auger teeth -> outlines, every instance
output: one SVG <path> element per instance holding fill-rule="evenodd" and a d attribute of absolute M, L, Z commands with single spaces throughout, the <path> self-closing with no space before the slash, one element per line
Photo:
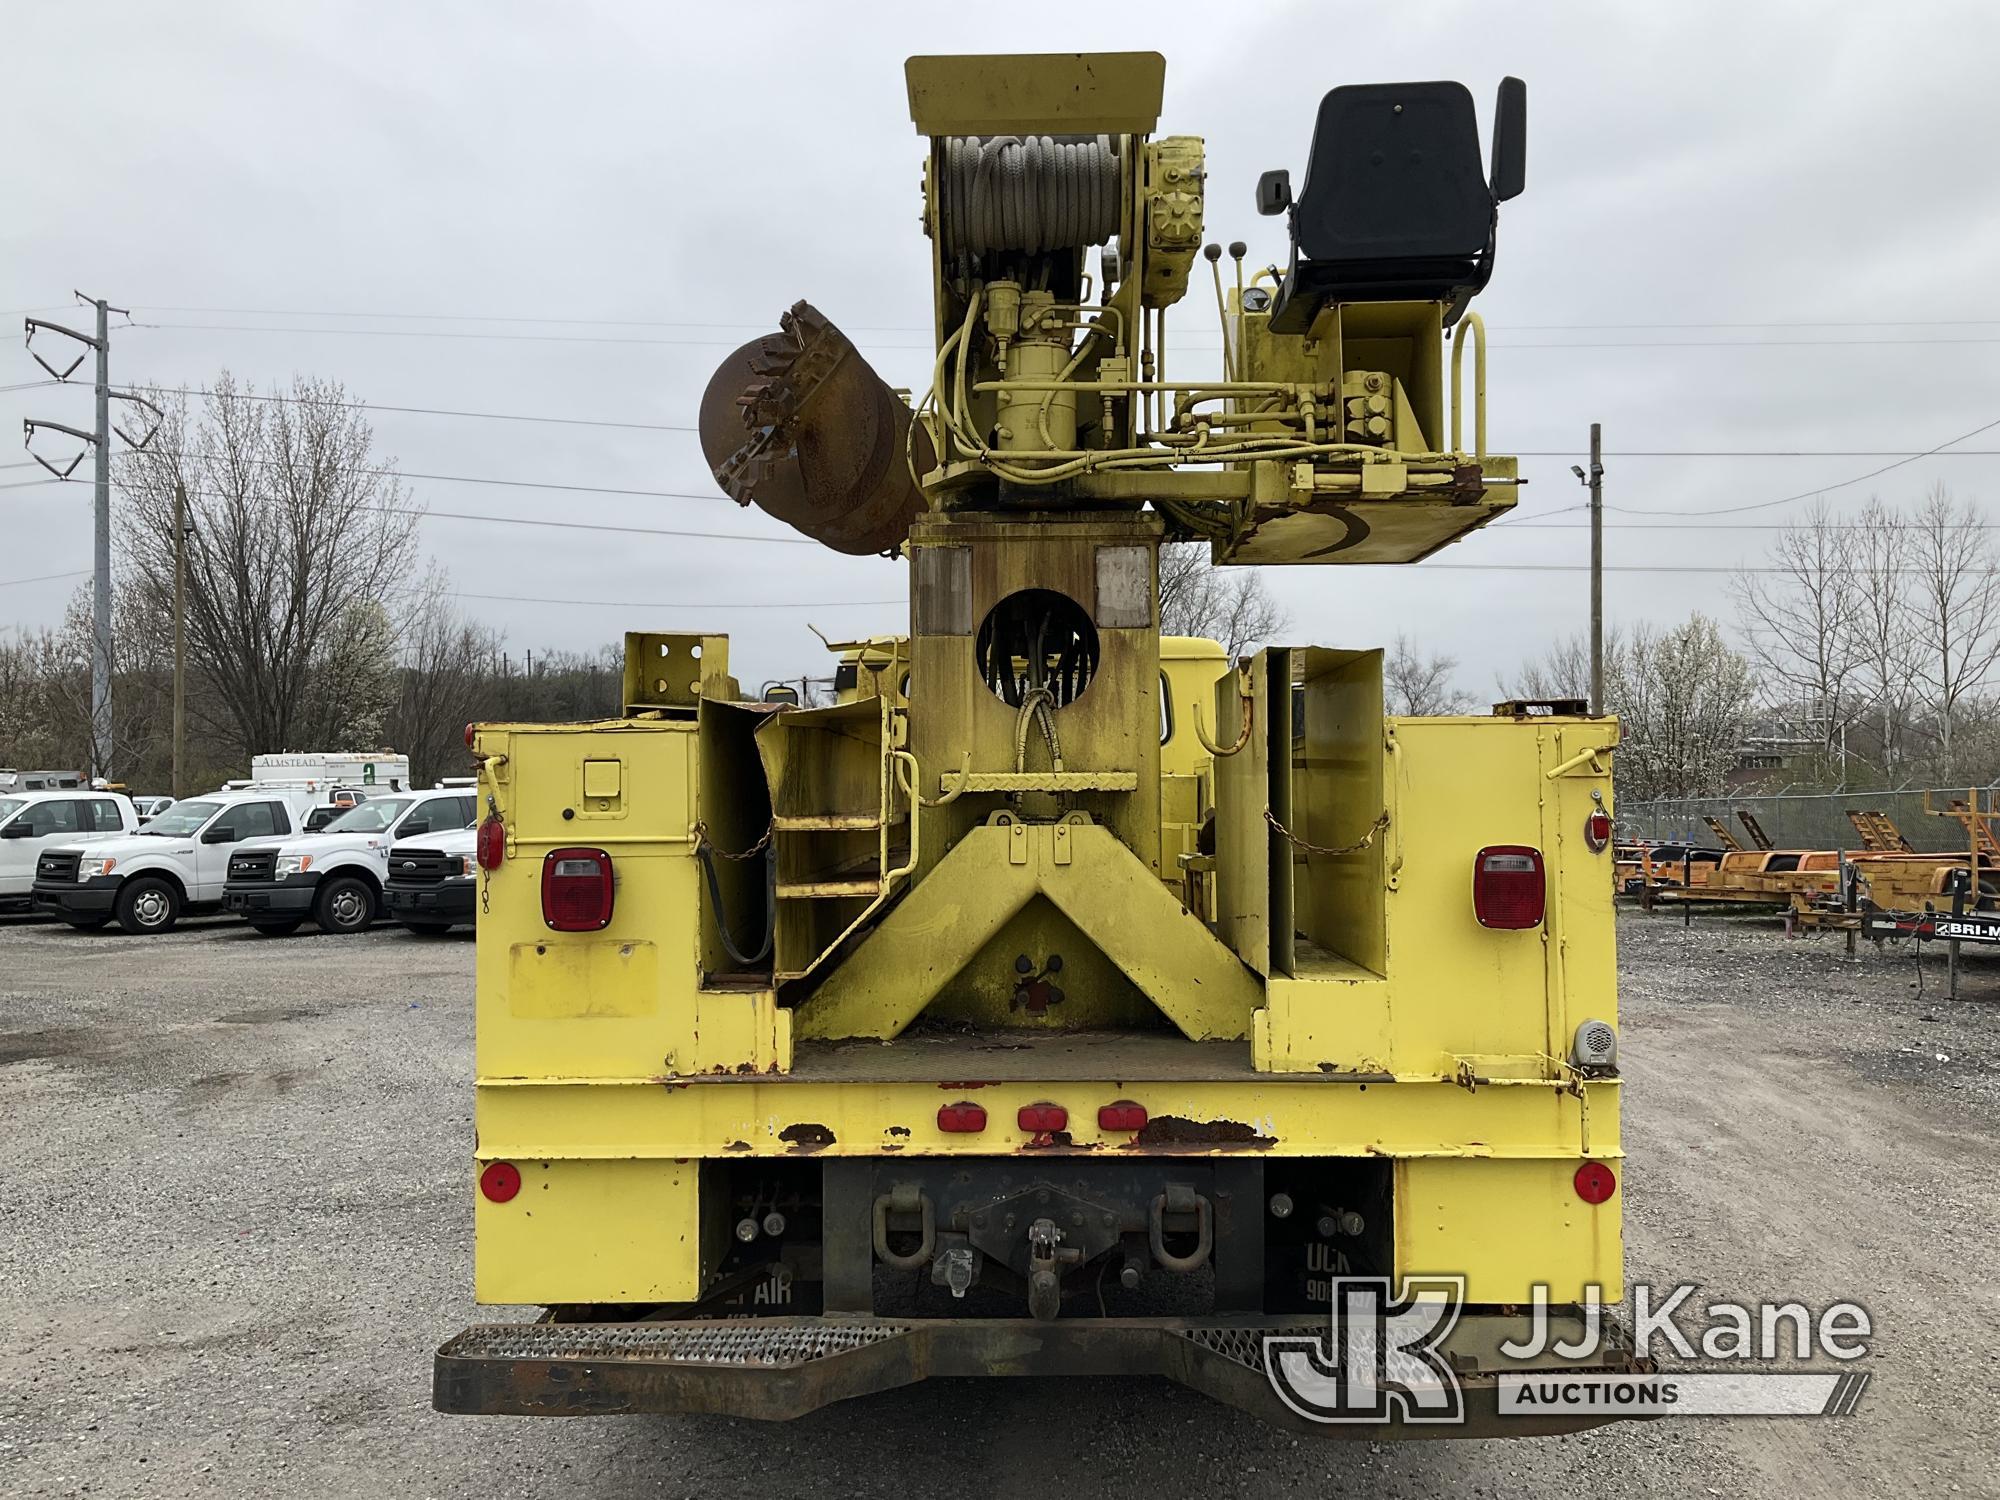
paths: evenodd
<path fill-rule="evenodd" d="M 702 397 L 701 438 L 719 485 L 738 503 L 750 503 L 836 550 L 856 556 L 893 551 L 907 534 L 910 519 L 924 510 L 924 496 L 908 470 L 927 471 L 933 461 L 927 435 L 913 425 L 905 401 L 872 371 L 851 340 L 809 303 L 797 302 L 781 316 L 779 331 L 746 342 L 722 364 Z"/>

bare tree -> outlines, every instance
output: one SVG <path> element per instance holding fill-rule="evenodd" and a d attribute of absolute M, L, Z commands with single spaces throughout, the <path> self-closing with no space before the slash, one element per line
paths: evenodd
<path fill-rule="evenodd" d="M 1860 705 L 1850 683 L 1861 662 L 1865 589 L 1856 568 L 1857 536 L 1836 520 L 1823 498 L 1813 503 L 1800 520 L 1780 532 L 1771 549 L 1768 571 L 1742 571 L 1732 580 L 1738 618 L 1748 655 L 1759 672 L 1760 684 L 1779 709 L 1799 714 L 1816 725 L 1824 753 L 1834 755 Z"/>
<path fill-rule="evenodd" d="M 1272 596 L 1257 569 L 1225 570 L 1209 563 L 1206 543 L 1175 543 L 1161 548 L 1159 571 L 1161 634 L 1204 637 L 1218 641 L 1231 659 L 1281 634 L 1290 625 L 1289 614 Z"/>
<path fill-rule="evenodd" d="M 1913 685 L 1918 696 L 1936 716 L 1941 776 L 1948 782 L 1955 774 L 1954 729 L 1963 702 L 1984 684 L 2000 656 L 2000 575 L 1996 575 L 1994 553 L 1976 508 L 1970 502 L 1955 502 L 1942 483 L 1934 486 L 1909 522 L 1909 609 L 1913 625 Z"/>
<path fill-rule="evenodd" d="M 1409 636 L 1399 632 L 1384 659 L 1384 687 L 1386 712 L 1395 716 L 1436 716 L 1469 712 L 1478 702 L 1472 694 L 1456 686 L 1452 679 L 1457 666 L 1456 658 L 1439 653 L 1424 657 Z"/>
<path fill-rule="evenodd" d="M 188 547 L 187 626 L 191 666 L 201 685 L 189 710 L 241 755 L 288 748 L 369 743 L 378 736 L 392 686 L 393 642 L 386 602 L 410 571 L 418 512 L 373 446 L 371 426 L 338 383 L 304 377 L 262 399 L 223 372 L 197 409 L 174 393 L 152 392 L 166 413 L 158 436 L 124 463 L 121 475 L 123 566 L 154 615 L 164 615 L 172 598 L 174 483 L 185 484 L 193 530 Z"/>
<path fill-rule="evenodd" d="M 73 599 L 62 628 L 19 629 L 14 639 L 0 646 L 0 761 L 17 766 L 56 769 L 81 769 L 89 764 L 90 733 L 89 694 L 90 646 L 88 603 L 85 595 L 82 604 Z M 79 618 L 87 628 L 80 638 L 74 627 Z"/>
<path fill-rule="evenodd" d="M 1907 520 L 1872 496 L 1853 526 L 1852 557 L 1856 583 L 1855 668 L 1857 686 L 1878 717 L 1883 775 L 1894 780 L 1911 699 L 1912 619 L 1909 604 L 1910 532 Z"/>
<path fill-rule="evenodd" d="M 1539 658 L 1525 662 L 1513 679 L 1501 679 L 1499 685 L 1502 698 L 1530 701 L 1590 698 L 1590 642 L 1586 632 L 1577 632 L 1554 641 Z M 1622 630 L 1612 626 L 1605 631 L 1604 652 L 1608 712 L 1616 712 L 1617 684 L 1624 669 L 1625 640 Z"/>
<path fill-rule="evenodd" d="M 541 650 L 527 655 L 533 666 L 524 670 L 519 663 L 488 684 L 479 717 L 530 722 L 554 722 L 610 716 L 620 712 L 623 677 L 623 651 L 620 643 L 608 643 L 593 652 Z"/>
<path fill-rule="evenodd" d="M 496 633 L 463 617 L 449 597 L 445 574 L 434 566 L 413 592 L 403 614 L 401 659 L 394 701 L 389 712 L 387 740 L 410 755 L 413 775 L 421 783 L 452 772 L 464 764 L 463 727 L 481 716 L 490 698 L 492 666 L 499 648 Z"/>

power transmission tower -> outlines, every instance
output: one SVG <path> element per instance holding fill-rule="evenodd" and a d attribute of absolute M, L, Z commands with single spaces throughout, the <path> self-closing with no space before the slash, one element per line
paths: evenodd
<path fill-rule="evenodd" d="M 67 480 L 82 461 L 81 452 L 60 468 L 32 450 L 32 440 L 37 428 L 48 428 L 76 438 L 94 449 L 93 640 L 91 690 L 92 726 L 91 777 L 110 779 L 113 748 L 111 685 L 113 653 L 110 521 L 111 399 L 133 402 L 153 413 L 154 425 L 139 439 L 121 430 L 117 434 L 134 448 L 144 447 L 158 430 L 161 413 L 157 407 L 136 393 L 112 390 L 109 381 L 109 314 L 129 315 L 129 310 L 110 307 L 106 300 L 86 298 L 79 292 L 77 298 L 96 310 L 95 337 L 34 316 L 25 318 L 25 343 L 32 357 L 59 382 L 66 383 L 87 357 L 83 352 L 60 371 L 31 346 L 37 330 L 45 330 L 74 340 L 96 353 L 94 429 L 87 431 L 49 420 L 23 419 L 30 455 L 59 480 Z"/>

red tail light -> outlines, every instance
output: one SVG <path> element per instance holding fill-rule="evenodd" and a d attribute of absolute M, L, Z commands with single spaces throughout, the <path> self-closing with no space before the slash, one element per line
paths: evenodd
<path fill-rule="evenodd" d="M 951 1133 L 978 1133 L 986 1129 L 987 1113 L 981 1105 L 969 1102 L 958 1102 L 941 1106 L 937 1115 L 937 1123 L 940 1131 Z"/>
<path fill-rule="evenodd" d="M 552 930 L 570 932 L 597 931 L 607 926 L 612 918 L 614 902 L 612 858 L 605 851 L 588 848 L 565 848 L 553 850 L 545 857 L 542 874 L 542 909 L 545 922 Z"/>
<path fill-rule="evenodd" d="M 1487 928 L 1514 930 L 1532 928 L 1542 924 L 1545 902 L 1545 884 L 1542 857 L 1538 850 L 1525 846 L 1489 846 L 1480 850 L 1475 859 L 1473 890 L 1476 918 Z"/>
<path fill-rule="evenodd" d="M 468 722 L 464 729 L 464 743 L 468 750 L 473 749 L 477 726 L 474 722 Z"/>
<path fill-rule="evenodd" d="M 1617 1180 L 1613 1170 L 1601 1161 L 1586 1161 L 1578 1169 L 1574 1177 L 1575 1190 L 1580 1199 L 1589 1204 L 1598 1205 L 1608 1200 L 1616 1190 Z"/>
<path fill-rule="evenodd" d="M 1137 1132 L 1147 1126 L 1148 1112 L 1144 1106 L 1130 1100 L 1122 1100 L 1099 1107 L 1098 1122 L 1101 1131 L 1108 1133 Z"/>
<path fill-rule="evenodd" d="M 1600 807 L 1590 813 L 1586 821 L 1585 836 L 1587 844 L 1593 852 L 1601 852 L 1611 840 L 1613 824 L 1610 814 Z"/>
<path fill-rule="evenodd" d="M 1063 1106 L 1046 1103 L 1036 1103 L 1020 1107 L 1017 1113 L 1017 1124 L 1023 1132 L 1036 1135 L 1048 1134 L 1065 1130 L 1067 1126 L 1067 1110 Z"/>
<path fill-rule="evenodd" d="M 484 1196 L 494 1203 L 506 1203 L 517 1195 L 521 1186 L 521 1176 L 518 1168 L 509 1162 L 497 1161 L 488 1164 L 482 1171 L 479 1178 L 479 1186 Z"/>
<path fill-rule="evenodd" d="M 476 837 L 476 860 L 481 869 L 491 871 L 499 867 L 505 857 L 505 826 L 497 815 L 490 815 L 480 823 Z"/>

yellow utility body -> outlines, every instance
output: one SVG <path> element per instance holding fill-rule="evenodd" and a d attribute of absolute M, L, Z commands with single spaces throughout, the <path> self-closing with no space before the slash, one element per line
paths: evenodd
<path fill-rule="evenodd" d="M 1197 275 L 1207 179 L 1198 138 L 1154 136 L 1164 64 L 1155 54 L 911 59 L 910 110 L 927 147 L 925 207 L 938 335 L 934 388 L 911 409 L 808 304 L 724 363 L 702 406 L 702 438 L 722 488 L 840 549 L 905 558 L 912 592 L 908 635 L 844 643 L 830 706 L 744 701 L 722 636 L 629 635 L 622 715 L 599 723 L 482 725 L 474 1214 L 478 1300 L 549 1309 L 541 1323 L 468 1329 L 438 1354 L 439 1408 L 534 1414 L 701 1410 L 777 1418 L 928 1375 L 1164 1374 L 1283 1423 L 1339 1434 L 1278 1399 L 1259 1341 L 1323 1328 L 1342 1277 L 1460 1278 L 1462 1307 L 1446 1346 L 1475 1431 L 1538 1432 L 1600 1420 L 1499 1418 L 1496 1349 L 1545 1301 L 1565 1329 L 1622 1295 L 1610 758 L 1617 726 L 1558 704 L 1439 719 L 1385 717 L 1379 649 L 1269 646 L 1234 661 L 1214 641 L 1160 636 L 1160 546 L 1200 540 L 1219 564 L 1416 561 L 1513 504 L 1514 461 L 1485 453 L 1481 348 L 1468 448 L 1453 393 L 1468 300 L 1490 273 L 1497 202 L 1519 190 L 1520 91 L 1503 85 L 1490 183 L 1465 90 L 1451 84 L 1371 85 L 1326 96 L 1303 191 L 1267 173 L 1259 206 L 1292 214 L 1293 265 L 1227 286 L 1209 254 L 1225 345 L 1223 378 L 1167 370 L 1166 315 Z M 1541 1364 L 1618 1371 L 1630 1365 L 1615 1347 Z"/>

